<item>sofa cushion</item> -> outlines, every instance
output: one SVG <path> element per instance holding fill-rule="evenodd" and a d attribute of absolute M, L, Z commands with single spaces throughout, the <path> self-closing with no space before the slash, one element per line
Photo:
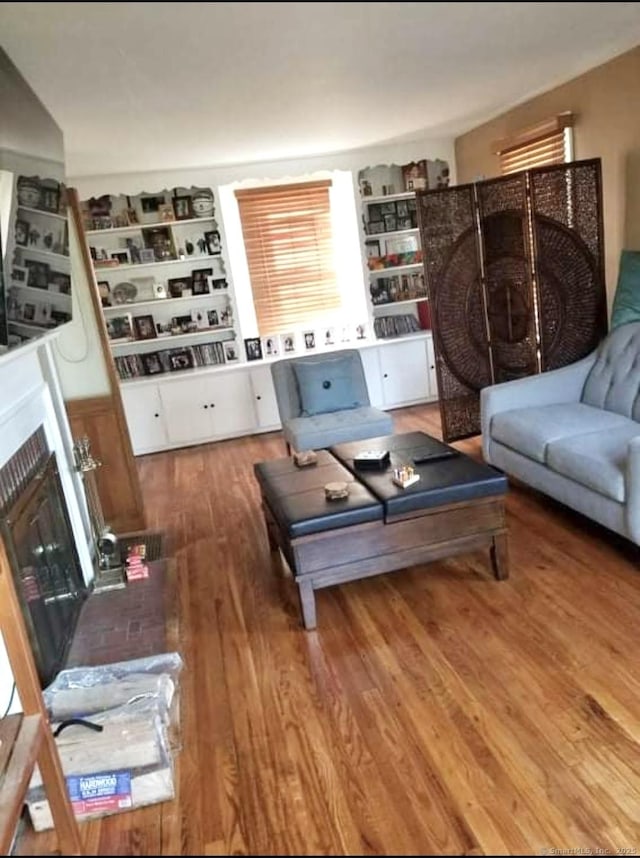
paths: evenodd
<path fill-rule="evenodd" d="M 303 416 L 310 416 L 360 407 L 367 404 L 359 399 L 358 392 L 354 383 L 353 363 L 351 358 L 339 356 L 329 359 L 323 355 L 317 360 L 293 361 L 292 365 L 297 379 Z"/>
<path fill-rule="evenodd" d="M 391 417 L 384 412 L 369 406 L 306 417 L 293 418 L 282 425 L 286 441 L 296 450 L 321 449 L 343 442 L 360 440 L 393 434 L 393 422 Z"/>
<path fill-rule="evenodd" d="M 611 332 L 600 345 L 596 360 L 586 380 L 581 398 L 583 403 L 623 415 L 636 420 L 640 420 L 640 399 L 639 395 L 640 381 L 640 322 L 633 322 L 622 325 Z"/>
<path fill-rule="evenodd" d="M 627 452 L 629 441 L 640 434 L 640 425 L 629 420 L 625 426 L 593 432 L 552 442 L 548 445 L 547 456 L 547 465 L 553 470 L 613 500 L 624 503 L 626 498 L 625 479 Z"/>
<path fill-rule="evenodd" d="M 552 442 L 596 431 L 626 426 L 629 421 L 620 415 L 581 403 L 576 402 L 518 409 L 497 413 L 492 417 L 490 429 L 492 439 L 537 461 L 545 464 L 548 445 Z"/>
<path fill-rule="evenodd" d="M 611 328 L 613 329 L 629 322 L 640 321 L 640 251 L 623 250 L 621 254 L 618 280 L 613 305 L 611 319 Z"/>

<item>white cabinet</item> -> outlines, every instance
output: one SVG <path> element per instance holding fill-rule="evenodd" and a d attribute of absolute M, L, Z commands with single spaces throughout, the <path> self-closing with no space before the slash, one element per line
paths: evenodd
<path fill-rule="evenodd" d="M 439 398 L 437 377 L 433 339 L 431 335 L 426 341 L 427 353 L 427 360 L 429 380 L 429 386 L 430 396 L 433 398 Z"/>
<path fill-rule="evenodd" d="M 257 422 L 259 429 L 278 429 L 281 424 L 270 366 L 253 367 L 250 371 L 251 386 Z"/>
<path fill-rule="evenodd" d="M 244 370 L 217 375 L 203 374 L 194 378 L 165 382 L 160 385 L 160 396 L 163 404 L 168 442 L 172 445 L 189 444 L 216 438 L 227 437 L 250 431 L 255 427 L 255 413 L 253 405 L 253 393 L 248 375 Z"/>
<path fill-rule="evenodd" d="M 379 348 L 375 347 L 361 349 L 360 352 L 369 394 L 370 403 L 372 407 L 383 408 L 385 404 L 382 383 L 379 354 Z"/>
<path fill-rule="evenodd" d="M 379 347 L 381 382 L 385 407 L 395 407 L 424 401 L 430 398 L 430 390 L 426 340 L 421 339 L 413 341 L 385 344 Z"/>
<path fill-rule="evenodd" d="M 157 385 L 150 385 L 143 387 L 139 386 L 130 388 L 121 385 L 121 393 L 133 449 L 136 455 L 164 448 L 167 444 L 163 408 Z"/>

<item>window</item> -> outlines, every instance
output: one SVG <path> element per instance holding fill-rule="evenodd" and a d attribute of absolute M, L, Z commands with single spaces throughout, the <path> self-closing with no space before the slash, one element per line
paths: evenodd
<path fill-rule="evenodd" d="M 494 143 L 493 150 L 499 157 L 501 174 L 504 175 L 541 166 L 564 163 L 573 159 L 572 133 L 573 116 L 570 112 L 566 112 L 521 131 L 514 135 Z"/>
<path fill-rule="evenodd" d="M 239 190 L 235 192 L 237 199 L 258 327 L 260 335 L 310 324 L 321 317 L 339 310 L 342 302 L 335 272 L 330 203 L 330 180 Z"/>

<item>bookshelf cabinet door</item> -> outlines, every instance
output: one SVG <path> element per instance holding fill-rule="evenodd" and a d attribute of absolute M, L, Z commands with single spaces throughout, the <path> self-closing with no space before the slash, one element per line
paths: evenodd
<path fill-rule="evenodd" d="M 158 389 L 155 385 L 144 387 L 137 386 L 127 390 L 126 385 L 121 385 L 121 393 L 126 417 L 134 453 L 138 455 L 160 449 L 164 449 L 167 445 L 167 438 L 163 410 Z"/>

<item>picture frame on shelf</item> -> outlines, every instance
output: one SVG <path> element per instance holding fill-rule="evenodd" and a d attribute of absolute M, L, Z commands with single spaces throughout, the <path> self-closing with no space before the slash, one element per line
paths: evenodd
<path fill-rule="evenodd" d="M 396 205 L 393 201 L 391 202 L 387 202 L 380 204 L 380 212 L 381 218 L 383 221 L 386 216 L 391 215 L 396 216 Z"/>
<path fill-rule="evenodd" d="M 33 288 L 47 289 L 49 281 L 50 265 L 40 261 L 29 259 L 25 261 L 25 266 L 29 269 L 29 273 L 27 285 Z"/>
<path fill-rule="evenodd" d="M 232 363 L 239 362 L 240 358 L 236 342 L 233 340 L 227 340 L 229 341 L 224 341 L 223 346 L 225 361 L 227 363 Z"/>
<path fill-rule="evenodd" d="M 49 291 L 67 295 L 71 295 L 71 275 L 65 272 L 50 270 L 48 276 L 48 282 L 47 287 Z"/>
<path fill-rule="evenodd" d="M 208 327 L 217 327 L 221 325 L 220 320 L 218 312 L 216 309 L 211 309 L 207 311 L 207 317 Z"/>
<path fill-rule="evenodd" d="M 204 268 L 202 269 L 194 269 L 191 274 L 192 278 L 192 283 L 193 295 L 199 295 L 208 294 L 210 290 L 209 279 L 213 277 L 213 268 Z"/>
<path fill-rule="evenodd" d="M 384 228 L 385 232 L 392 232 L 397 230 L 397 219 L 395 215 L 388 214 L 384 216 Z"/>
<path fill-rule="evenodd" d="M 100 297 L 102 307 L 107 307 L 111 306 L 111 290 L 110 285 L 108 281 L 98 281 L 97 284 L 99 297 Z"/>
<path fill-rule="evenodd" d="M 197 331 L 197 326 L 190 313 L 178 316 L 172 317 L 171 324 L 171 330 L 172 334 L 192 333 Z"/>
<path fill-rule="evenodd" d="M 291 332 L 287 333 L 280 334 L 280 349 L 282 354 L 290 354 L 295 353 L 297 346 L 297 338 L 295 332 Z"/>
<path fill-rule="evenodd" d="M 209 255 L 216 255 L 221 253 L 221 241 L 220 232 L 217 230 L 211 230 L 204 233 L 204 238 Z"/>
<path fill-rule="evenodd" d="M 125 247 L 129 254 L 129 261 L 133 264 L 139 264 L 141 251 L 144 249 L 144 242 L 141 236 L 137 236 L 133 237 L 127 237 L 124 241 Z"/>
<path fill-rule="evenodd" d="M 336 333 L 335 328 L 329 327 L 323 330 L 324 340 L 324 346 L 334 345 L 336 341 Z"/>
<path fill-rule="evenodd" d="M 188 289 L 191 296 L 193 290 L 191 275 L 186 277 L 172 278 L 167 281 L 167 286 L 170 298 L 175 298 L 188 297 L 185 293 Z"/>
<path fill-rule="evenodd" d="M 383 220 L 379 221 L 369 222 L 368 227 L 368 234 L 373 235 L 383 233 L 385 232 L 385 225 Z"/>
<path fill-rule="evenodd" d="M 154 283 L 153 292 L 153 297 L 156 299 L 165 299 L 168 297 L 166 284 L 162 283 Z"/>
<path fill-rule="evenodd" d="M 164 368 L 157 352 L 151 352 L 149 353 L 142 353 L 141 358 L 145 373 L 145 375 L 152 375 L 164 373 Z"/>
<path fill-rule="evenodd" d="M 60 209 L 60 199 L 61 197 L 60 184 L 55 181 L 50 182 L 52 183 L 42 182 L 40 193 L 40 202 L 39 207 L 44 211 L 51 213 L 58 213 Z"/>
<path fill-rule="evenodd" d="M 405 218 L 409 216 L 408 200 L 400 200 L 396 202 L 396 216 L 399 218 Z"/>
<path fill-rule="evenodd" d="M 11 284 L 15 286 L 27 286 L 29 275 L 29 268 L 24 266 L 12 265 L 11 272 Z"/>
<path fill-rule="evenodd" d="M 144 214 L 148 214 L 157 213 L 161 205 L 165 204 L 166 201 L 164 195 L 141 195 L 140 200 L 141 209 Z"/>
<path fill-rule="evenodd" d="M 198 330 L 205 330 L 210 327 L 208 318 L 208 314 L 206 310 L 197 308 L 191 311 L 191 315 L 192 321 L 194 321 Z"/>
<path fill-rule="evenodd" d="M 144 238 L 145 248 L 153 250 L 155 261 L 164 261 L 173 260 L 177 258 L 173 237 L 170 227 L 166 226 L 158 226 L 153 228 L 145 229 L 144 234 Z"/>
<path fill-rule="evenodd" d="M 397 219 L 397 226 L 398 230 L 408 230 L 414 228 L 413 221 L 410 215 L 406 217 L 400 218 Z"/>
<path fill-rule="evenodd" d="M 252 338 L 245 338 L 244 341 L 247 360 L 252 361 L 259 360 L 263 358 L 261 341 L 259 337 L 254 337 Z"/>
<path fill-rule="evenodd" d="M 36 314 L 35 321 L 37 325 L 48 326 L 50 325 L 52 307 L 50 303 L 40 303 L 36 305 Z"/>
<path fill-rule="evenodd" d="M 316 347 L 316 338 L 315 331 L 306 331 L 302 333 L 305 349 L 307 351 L 314 350 Z"/>
<path fill-rule="evenodd" d="M 125 314 L 120 316 L 109 317 L 106 322 L 108 338 L 113 341 L 118 340 L 126 340 L 133 339 L 133 333 L 131 323 L 131 314 Z"/>
<path fill-rule="evenodd" d="M 153 249 L 149 248 L 144 248 L 140 250 L 140 264 L 152 264 L 156 262 L 155 254 Z"/>
<path fill-rule="evenodd" d="M 279 338 L 275 335 L 268 335 L 262 338 L 262 349 L 264 357 L 275 357 L 280 355 L 280 347 Z"/>
<path fill-rule="evenodd" d="M 113 251 L 110 254 L 110 258 L 116 261 L 120 264 L 131 264 L 131 258 L 130 254 L 129 249 L 121 249 L 123 250 Z"/>
<path fill-rule="evenodd" d="M 174 208 L 171 203 L 162 203 L 158 208 L 157 214 L 159 222 L 166 223 L 173 222 L 176 220 Z"/>
<path fill-rule="evenodd" d="M 23 219 L 16 219 L 15 224 L 15 231 L 14 236 L 16 245 L 24 247 L 28 246 L 29 240 L 30 226 L 29 222 Z"/>
<path fill-rule="evenodd" d="M 186 348 L 184 349 L 173 349 L 169 351 L 168 356 L 169 367 L 171 371 L 176 371 L 190 369 L 194 366 L 193 354 L 191 349 Z"/>
<path fill-rule="evenodd" d="M 366 240 L 365 245 L 366 257 L 369 259 L 373 258 L 377 258 L 381 256 L 381 245 L 379 240 Z"/>
<path fill-rule="evenodd" d="M 210 292 L 215 290 L 226 289 L 228 288 L 228 283 L 226 278 L 220 278 L 213 275 L 207 277 L 207 283 Z"/>
<path fill-rule="evenodd" d="M 176 220 L 181 221 L 179 220 L 193 219 L 194 215 L 191 196 L 174 196 L 172 199 L 173 212 Z"/>
<path fill-rule="evenodd" d="M 22 307 L 22 320 L 28 323 L 34 323 L 36 314 L 36 306 L 35 302 L 25 302 Z"/>
<path fill-rule="evenodd" d="M 144 314 L 146 315 L 134 316 L 132 320 L 136 340 L 140 340 L 155 339 L 157 336 L 154 319 L 151 314 Z"/>

